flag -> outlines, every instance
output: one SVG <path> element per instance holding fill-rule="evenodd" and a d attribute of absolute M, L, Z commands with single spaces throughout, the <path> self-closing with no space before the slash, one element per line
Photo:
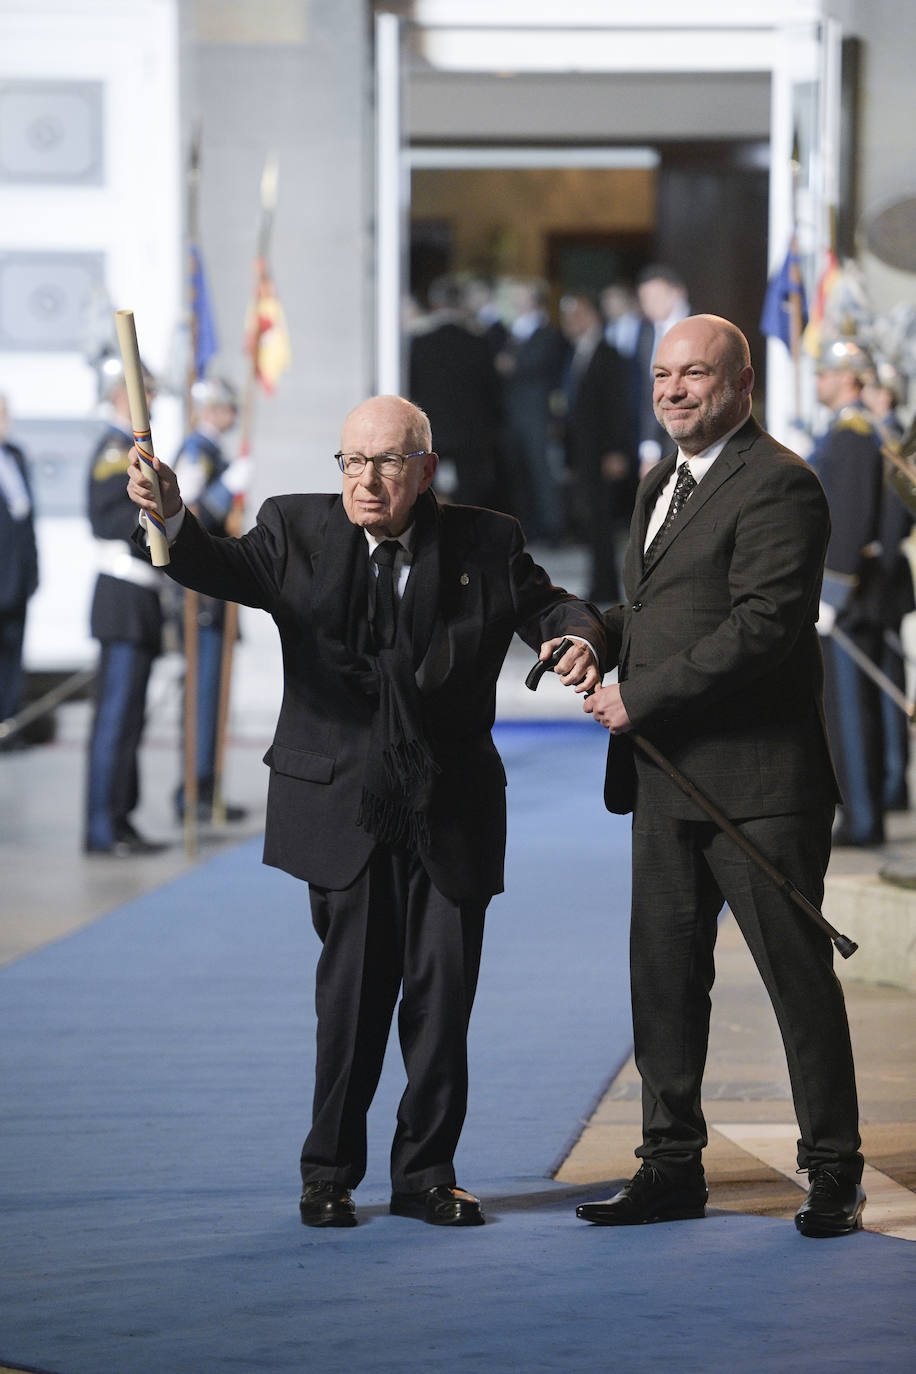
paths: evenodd
<path fill-rule="evenodd" d="M 249 314 L 247 333 L 247 348 L 254 360 L 256 374 L 264 390 L 273 395 L 278 378 L 291 365 L 291 351 L 284 312 L 276 295 L 274 285 L 264 260 L 259 258 L 257 265 L 257 288 L 255 304 Z"/>
<path fill-rule="evenodd" d="M 787 254 L 779 270 L 768 282 L 760 323 L 761 332 L 766 336 L 781 339 L 793 356 L 808 318 L 806 298 L 801 276 L 795 236 L 793 235 Z"/>
<path fill-rule="evenodd" d="M 834 250 L 831 246 L 826 252 L 824 268 L 817 284 L 810 319 L 803 336 L 803 345 L 807 353 L 816 360 L 821 356 L 823 327 L 827 314 L 831 296 L 841 277 L 839 262 Z"/>
<path fill-rule="evenodd" d="M 190 294 L 193 323 L 194 353 L 194 365 L 195 375 L 198 379 L 203 376 L 209 359 L 217 353 L 218 347 L 215 325 L 212 313 L 201 254 L 196 244 L 191 244 L 190 249 Z"/>

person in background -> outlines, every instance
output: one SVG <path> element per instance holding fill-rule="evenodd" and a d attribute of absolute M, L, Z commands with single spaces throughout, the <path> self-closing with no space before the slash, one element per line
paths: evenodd
<path fill-rule="evenodd" d="M 207 530 L 214 535 L 238 534 L 233 517 L 237 498 L 247 490 L 252 459 L 240 456 L 230 461 L 223 449 L 223 439 L 236 423 L 239 405 L 234 388 L 224 378 L 199 378 L 191 387 L 193 428 L 180 447 L 174 466 L 185 500 Z M 207 597 L 197 598 L 196 773 L 197 791 L 197 819 L 206 824 L 213 815 L 218 716 L 225 621 L 225 602 Z M 225 820 L 242 821 L 248 811 L 237 804 L 224 804 Z M 184 781 L 177 788 L 175 803 L 179 821 L 184 817 Z"/>
<path fill-rule="evenodd" d="M 652 364 L 660 341 L 672 326 L 691 314 L 686 286 L 679 274 L 665 264 L 653 264 L 641 270 L 636 281 L 637 296 L 643 319 L 637 339 L 635 359 L 638 376 L 637 409 L 637 431 L 639 475 L 644 476 L 661 457 L 667 443 L 667 437 L 654 412 Z"/>
<path fill-rule="evenodd" d="M 125 858 L 160 851 L 164 845 L 141 836 L 130 819 L 140 799 L 139 751 L 145 720 L 147 690 L 153 663 L 161 651 L 163 622 L 162 575 L 130 540 L 137 523 L 136 510 L 127 493 L 127 477 L 133 434 L 127 390 L 121 361 L 110 357 L 102 367 L 103 398 L 108 404 L 110 421 L 89 462 L 88 511 L 98 571 L 90 612 L 90 629 L 100 648 L 88 757 L 84 850 L 89 855 Z M 153 377 L 144 367 L 144 379 L 149 404 L 156 393 Z"/>
<path fill-rule="evenodd" d="M 901 499 L 893 479 L 890 460 L 886 460 L 880 535 L 884 588 L 881 607 L 883 633 L 877 665 L 903 693 L 906 689 L 905 651 L 902 639 L 902 620 L 916 609 L 913 569 L 905 550 L 909 545 L 914 523 L 913 509 Z M 911 730 L 908 718 L 885 692 L 880 699 L 883 735 L 883 807 L 886 812 L 906 811 L 910 804 L 908 779 L 910 756 Z M 861 400 L 873 418 L 882 445 L 894 450 L 905 435 L 900 410 L 907 400 L 907 379 L 900 369 L 888 360 L 875 358 L 873 367 L 864 375 Z"/>
<path fill-rule="evenodd" d="M 343 490 L 272 497 L 260 509 L 255 527 L 238 540 L 213 538 L 185 508 L 173 472 L 158 464 L 170 551 L 169 576 L 204 593 L 259 607 L 273 616 L 282 639 L 284 698 L 271 749 L 264 861 L 308 882 L 312 920 L 323 946 L 316 973 L 317 1055 L 312 1124 L 301 1153 L 301 1221 L 311 1227 L 351 1227 L 358 1221 L 351 1195 L 366 1169 L 366 1115 L 377 1087 L 395 1004 L 407 1085 L 400 1101 L 391 1159 L 391 1213 L 445 1227 L 478 1226 L 484 1219 L 479 1199 L 456 1185 L 454 1158 L 467 1102 L 467 1029 L 476 987 L 487 904 L 502 889 L 505 846 L 505 773 L 492 739 L 497 678 L 515 631 L 546 660 L 565 635 L 576 640 L 554 667 L 565 683 L 584 693 L 598 682 L 604 642 L 599 613 L 553 585 L 525 550 L 521 527 L 506 514 L 437 502 L 431 489 L 437 463 L 428 418 L 403 397 L 375 396 L 355 407 L 344 420 L 335 461 Z M 148 511 L 152 487 L 134 462 L 129 492 Z"/>
<path fill-rule="evenodd" d="M 872 365 L 870 357 L 855 341 L 843 338 L 826 344 L 816 367 L 817 400 L 831 411 L 831 422 L 808 458 L 820 478 L 828 498 L 832 528 L 827 554 L 818 627 L 823 641 L 825 672 L 825 703 L 829 736 L 844 802 L 833 842 L 839 846 L 868 847 L 882 845 L 885 839 L 883 794 L 884 776 L 881 691 L 830 633 L 836 625 L 872 663 L 877 663 L 882 653 L 885 581 L 881 539 L 885 500 L 880 439 L 862 399 L 863 381 Z"/>
<path fill-rule="evenodd" d="M 7 398 L 0 394 L 0 722 L 15 716 L 22 706 L 23 676 L 22 660 L 27 604 L 38 585 L 38 560 L 32 496 L 26 459 L 22 449 L 9 441 L 10 414 Z M 0 746 L 9 749 L 18 746 L 19 736 L 13 735 Z"/>
<path fill-rule="evenodd" d="M 599 298 L 602 314 L 605 321 L 605 339 L 624 358 L 634 359 L 643 318 L 635 292 L 632 286 L 626 281 L 615 281 L 603 288 Z"/>
<path fill-rule="evenodd" d="M 573 510 L 590 553 L 588 600 L 606 605 L 620 600 L 619 576 L 637 482 L 635 448 L 629 413 L 627 386 L 627 364 L 604 338 L 604 323 L 596 300 L 587 292 L 576 292 L 563 297 L 560 304 L 560 326 L 571 347 L 564 378 L 567 465 L 573 486 Z"/>
<path fill-rule="evenodd" d="M 438 495 L 461 504 L 502 507 L 504 503 L 504 480 L 501 468 L 500 438 L 502 427 L 501 388 L 489 342 L 469 326 L 464 289 L 456 278 L 436 278 L 428 290 L 430 313 L 421 329 L 411 336 L 408 363 L 408 390 L 410 399 L 429 415 L 440 449 L 440 467 L 435 478 Z"/>
<path fill-rule="evenodd" d="M 568 349 L 562 335 L 552 324 L 547 307 L 548 296 L 546 282 L 521 280 L 512 283 L 508 293 L 512 322 L 505 346 L 497 358 L 497 367 L 505 385 L 506 448 L 511 510 L 522 523 L 527 539 L 557 543 L 566 532 L 562 459 L 558 462 L 556 399 L 562 388 L 563 371 Z"/>

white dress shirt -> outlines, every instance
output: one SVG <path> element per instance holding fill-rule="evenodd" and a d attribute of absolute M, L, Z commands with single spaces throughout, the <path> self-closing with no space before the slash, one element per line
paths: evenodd
<path fill-rule="evenodd" d="M 731 438 L 746 422 L 746 415 L 736 426 L 706 450 L 696 455 L 688 455 L 678 450 L 675 468 L 659 492 L 648 523 L 644 545 L 645 552 L 663 524 L 668 511 L 679 471 L 684 461 L 689 461 L 690 472 L 698 485 Z"/>

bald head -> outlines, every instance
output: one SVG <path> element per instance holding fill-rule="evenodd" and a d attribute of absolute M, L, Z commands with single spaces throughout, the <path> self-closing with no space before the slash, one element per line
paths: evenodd
<path fill-rule="evenodd" d="M 660 341 L 653 367 L 654 379 L 653 401 L 656 417 L 684 453 L 699 455 L 750 415 L 754 376 L 747 339 L 734 324 L 718 316 L 704 314 L 689 317 L 672 327 Z"/>
<path fill-rule="evenodd" d="M 358 428 L 361 433 L 377 429 L 389 433 L 396 431 L 406 448 L 395 447 L 395 451 L 411 452 L 418 450 L 430 451 L 432 447 L 431 429 L 429 419 L 423 411 L 405 398 L 395 395 L 380 395 L 369 398 L 352 409 L 346 417 L 341 431 L 341 451 L 352 451 L 356 446 L 346 440 L 348 432 Z M 384 451 L 381 449 L 369 449 L 366 453 Z"/>
<path fill-rule="evenodd" d="M 364 528 L 379 539 L 396 537 L 412 522 L 414 504 L 431 485 L 439 459 L 431 449 L 431 429 L 426 413 L 401 396 L 382 395 L 370 398 L 354 408 L 347 416 L 341 430 L 341 453 L 356 453 L 369 460 L 385 454 L 410 455 L 401 472 L 393 476 L 379 474 L 374 462 L 367 462 L 359 475 L 344 475 L 342 494 L 344 507 L 351 522 Z"/>

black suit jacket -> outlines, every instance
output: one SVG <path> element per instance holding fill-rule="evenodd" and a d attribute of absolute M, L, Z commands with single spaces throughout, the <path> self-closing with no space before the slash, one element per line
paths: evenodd
<path fill-rule="evenodd" d="M 168 575 L 200 592 L 268 610 L 277 624 L 283 648 L 284 696 L 274 739 L 265 759 L 270 767 L 264 861 L 321 887 L 344 889 L 360 874 L 375 844 L 372 836 L 355 823 L 374 716 L 368 699 L 344 687 L 319 655 L 311 609 L 314 577 L 322 552 L 329 515 L 341 497 L 315 494 L 273 497 L 261 507 L 255 528 L 239 540 L 213 538 L 188 514 L 172 547 Z M 447 505 L 440 510 L 440 597 L 437 623 L 428 654 L 418 670 L 426 734 L 441 770 L 435 781 L 430 818 L 431 846 L 421 857 L 437 888 L 453 900 L 484 902 L 502 889 L 505 840 L 505 773 L 490 733 L 494 719 L 496 681 L 514 631 L 536 650 L 545 639 L 571 632 L 587 638 L 601 656 L 605 637 L 600 613 L 555 587 L 525 551 L 520 527 L 514 519 L 486 510 Z"/>
<path fill-rule="evenodd" d="M 38 586 L 38 564 L 33 512 L 23 519 L 13 519 L 1 488 L 0 491 L 0 613 L 17 616 L 24 611 L 26 604 Z M 14 444 L 6 443 L 2 446 L 18 468 L 31 498 L 27 465 L 22 451 Z"/>
<path fill-rule="evenodd" d="M 672 471 L 674 455 L 664 460 L 640 483 L 623 574 L 627 603 L 606 613 L 610 656 L 619 660 L 622 698 L 635 730 L 645 735 L 731 818 L 783 814 L 839 800 L 827 739 L 822 703 L 823 667 L 815 625 L 830 522 L 824 490 L 810 466 L 767 435 L 751 417 L 731 439 L 690 498 L 648 571 L 643 570 L 644 535 L 658 492 Z M 657 806 L 675 817 L 702 818 L 700 810 L 623 735 L 610 739 L 605 796 L 608 809 L 624 813 L 637 804 Z"/>

